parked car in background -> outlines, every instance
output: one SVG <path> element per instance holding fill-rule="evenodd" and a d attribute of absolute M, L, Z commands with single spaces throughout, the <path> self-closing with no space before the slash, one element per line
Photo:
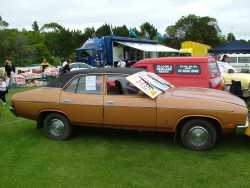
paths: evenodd
<path fill-rule="evenodd" d="M 75 63 L 71 63 L 69 64 L 70 68 L 71 71 L 80 70 L 86 69 L 90 69 L 95 68 L 85 63 L 77 62 L 73 62 Z"/>
<path fill-rule="evenodd" d="M 226 62 L 217 61 L 218 65 L 223 77 L 226 90 L 230 91 L 234 94 L 238 95 L 238 96 L 246 98 L 250 96 L 250 74 L 248 73 L 243 73 L 237 72 L 237 70 L 230 64 Z"/>
<path fill-rule="evenodd" d="M 97 68 L 70 72 L 64 74 L 46 87 L 31 90 L 15 94 L 11 100 L 12 105 L 11 111 L 18 116 L 38 121 L 38 127 L 41 127 L 50 139 L 65 140 L 71 136 L 73 126 L 86 126 L 107 128 L 130 129 L 149 131 L 168 132 L 172 132 L 179 136 L 184 146 L 191 149 L 200 150 L 212 149 L 220 135 L 224 133 L 234 133 L 240 129 L 245 130 L 248 126 L 248 110 L 244 101 L 237 97 L 223 91 L 219 91 L 203 88 L 177 88 L 173 87 L 167 82 L 155 74 L 135 69 L 111 69 L 107 68 L 101 69 Z"/>
<path fill-rule="evenodd" d="M 227 62 L 234 67 L 237 71 L 238 72 L 250 72 L 250 54 L 224 54 L 221 56 L 226 56 L 225 59 L 226 63 Z"/>
<path fill-rule="evenodd" d="M 141 60 L 133 65 L 133 67 L 138 68 L 143 68 L 148 71 L 155 73 L 164 79 L 168 81 L 177 87 L 197 87 L 210 88 L 222 90 L 224 89 L 223 79 L 219 70 L 217 63 L 214 58 L 210 57 L 165 57 L 163 58 L 157 58 Z"/>

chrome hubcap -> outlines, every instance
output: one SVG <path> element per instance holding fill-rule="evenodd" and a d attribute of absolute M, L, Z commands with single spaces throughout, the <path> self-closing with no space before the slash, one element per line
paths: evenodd
<path fill-rule="evenodd" d="M 197 126 L 193 127 L 193 128 L 189 130 L 189 135 L 192 146 L 193 145 L 197 147 L 199 147 L 207 143 L 209 136 L 208 132 L 205 128 L 198 126 Z"/>
<path fill-rule="evenodd" d="M 58 119 L 52 119 L 49 127 L 49 130 L 52 135 L 57 137 L 62 135 L 63 134 L 65 129 L 65 125 L 64 125 L 63 121 L 62 121 Z"/>

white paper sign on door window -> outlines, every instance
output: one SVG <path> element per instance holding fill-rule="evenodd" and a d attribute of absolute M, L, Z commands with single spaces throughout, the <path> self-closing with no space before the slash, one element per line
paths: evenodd
<path fill-rule="evenodd" d="M 96 76 L 86 76 L 86 91 L 95 91 L 96 89 Z"/>

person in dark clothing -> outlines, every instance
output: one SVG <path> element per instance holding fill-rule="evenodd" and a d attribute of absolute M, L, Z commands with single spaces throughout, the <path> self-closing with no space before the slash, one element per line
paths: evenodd
<path fill-rule="evenodd" d="M 0 101 L 1 99 L 4 106 L 6 103 L 6 98 L 5 95 L 6 97 L 7 86 L 4 78 L 2 77 L 0 77 Z"/>
<path fill-rule="evenodd" d="M 8 60 L 8 58 L 5 62 L 5 72 L 8 78 L 12 77 L 11 76 L 12 66 L 11 65 L 11 61 Z"/>
<path fill-rule="evenodd" d="M 65 64 L 62 68 L 61 74 L 63 74 L 70 71 L 70 65 L 69 67 L 70 61 L 71 60 L 67 60 L 66 66 Z"/>
<path fill-rule="evenodd" d="M 5 64 L 5 72 L 7 77 L 6 80 L 7 88 L 10 88 L 12 83 L 12 74 L 16 73 L 15 72 L 15 67 L 9 59 L 6 59 Z"/>

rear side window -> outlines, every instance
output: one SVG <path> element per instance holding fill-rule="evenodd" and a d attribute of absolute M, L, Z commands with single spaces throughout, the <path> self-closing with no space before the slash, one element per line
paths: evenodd
<path fill-rule="evenodd" d="M 187 64 L 183 64 L 181 65 L 176 65 L 176 74 L 185 74 L 192 75 L 196 75 L 201 73 L 201 69 L 200 65 L 196 65 L 192 64 L 193 65 Z"/>
<path fill-rule="evenodd" d="M 216 62 L 209 62 L 209 70 L 212 77 L 213 77 L 217 76 L 220 72 L 218 68 L 218 66 Z"/>
<path fill-rule="evenodd" d="M 157 74 L 172 74 L 174 71 L 174 66 L 169 64 L 158 64 L 154 65 L 154 72 Z"/>
<path fill-rule="evenodd" d="M 64 90 L 65 92 L 76 93 L 94 94 L 101 94 L 102 90 L 102 76 L 96 75 L 89 75 L 85 76 L 81 76 L 80 78 L 75 78 Z"/>
<path fill-rule="evenodd" d="M 93 75 L 88 75 L 86 76 L 82 76 L 79 80 L 77 90 L 76 92 L 78 93 L 93 94 L 101 94 L 102 85 L 102 81 L 101 76 Z"/>
<path fill-rule="evenodd" d="M 238 60 L 239 63 L 250 63 L 250 57 L 239 57 Z"/>

